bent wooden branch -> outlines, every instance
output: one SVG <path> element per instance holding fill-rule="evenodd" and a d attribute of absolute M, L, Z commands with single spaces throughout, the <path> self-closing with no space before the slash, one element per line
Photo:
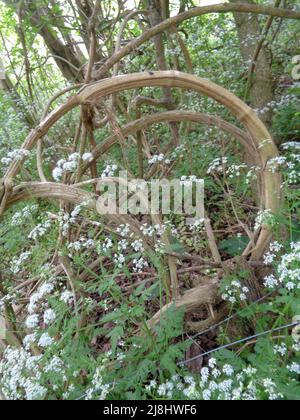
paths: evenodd
<path fill-rule="evenodd" d="M 200 123 L 215 127 L 236 138 L 245 148 L 247 152 L 254 156 L 259 154 L 251 137 L 246 132 L 216 116 L 207 114 L 181 110 L 177 110 L 175 111 L 169 111 L 150 115 L 131 122 L 122 128 L 122 132 L 124 137 L 136 134 L 136 132 L 146 129 L 152 125 L 159 123 L 168 122 L 172 121 L 177 122 L 186 121 L 194 123 Z M 112 134 L 93 150 L 93 160 L 97 160 L 101 156 L 109 151 L 114 145 L 118 143 L 117 135 Z M 90 163 L 86 163 L 83 169 L 84 173 L 88 168 Z"/>
<path fill-rule="evenodd" d="M 23 145 L 23 149 L 30 150 L 35 146 L 39 138 L 45 135 L 50 128 L 64 115 L 78 105 L 95 103 L 100 99 L 118 92 L 145 87 L 160 87 L 167 86 L 171 88 L 178 88 L 194 91 L 212 98 L 229 109 L 236 118 L 245 125 L 251 138 L 255 144 L 260 158 L 260 163 L 263 170 L 263 198 L 264 208 L 276 213 L 280 205 L 281 187 L 281 179 L 279 174 L 265 170 L 269 160 L 278 156 L 278 151 L 267 129 L 252 109 L 236 96 L 224 88 L 206 79 L 175 71 L 166 71 L 162 72 L 130 74 L 100 81 L 86 87 L 69 101 L 47 116 L 36 129 L 31 132 Z M 263 254 L 270 240 L 270 231 L 265 225 L 258 239 L 253 256 L 254 260 L 259 260 Z M 21 160 L 16 160 L 12 163 L 5 176 L 6 179 L 14 179 L 25 160 L 24 156 Z M 3 193 L 4 186 L 0 191 L 0 198 Z M 2 210 L 5 206 L 5 201 L 2 205 Z"/>
<path fill-rule="evenodd" d="M 203 284 L 189 290 L 179 299 L 166 305 L 153 316 L 147 323 L 149 328 L 153 328 L 159 322 L 161 318 L 168 310 L 168 309 L 174 305 L 178 309 L 183 309 L 187 312 L 190 312 L 208 304 L 212 304 L 213 305 L 220 301 L 220 297 L 218 291 L 219 281 L 212 281 L 211 283 L 204 285 Z M 212 323 L 208 326 L 212 325 L 215 320 L 215 318 Z"/>
<path fill-rule="evenodd" d="M 104 64 L 96 73 L 96 79 L 99 79 L 105 76 L 112 67 L 126 56 L 132 52 L 150 39 L 174 26 L 175 26 L 189 19 L 211 13 L 226 13 L 233 12 L 246 13 L 261 14 L 270 16 L 294 19 L 300 19 L 300 11 L 294 11 L 276 7 L 253 4 L 235 3 L 237 4 L 227 3 L 219 4 L 207 6 L 195 7 L 174 17 L 165 20 L 161 23 L 144 32 L 143 34 L 133 40 L 109 58 Z"/>

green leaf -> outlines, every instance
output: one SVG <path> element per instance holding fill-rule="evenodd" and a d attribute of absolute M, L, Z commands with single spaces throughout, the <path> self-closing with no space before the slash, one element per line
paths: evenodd
<path fill-rule="evenodd" d="M 246 248 L 247 245 L 249 241 L 248 237 L 244 236 L 240 237 L 235 236 L 225 240 L 221 241 L 219 245 L 219 250 L 224 251 L 228 254 L 232 256 L 236 256 L 241 255 Z"/>
<path fill-rule="evenodd" d="M 118 342 L 120 340 L 124 333 L 124 330 L 122 326 L 118 325 L 106 336 L 111 338 L 111 340 L 112 352 L 115 353 Z"/>

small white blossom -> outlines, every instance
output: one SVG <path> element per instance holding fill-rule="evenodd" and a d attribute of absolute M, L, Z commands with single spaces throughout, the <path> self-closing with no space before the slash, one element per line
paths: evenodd
<path fill-rule="evenodd" d="M 53 343 L 54 342 L 52 338 L 50 337 L 48 333 L 43 333 L 38 342 L 38 345 L 43 348 L 50 347 Z"/>
<path fill-rule="evenodd" d="M 45 324 L 48 325 L 55 321 L 56 317 L 56 316 L 55 312 L 51 309 L 47 309 L 44 314 L 44 315 L 43 319 Z"/>

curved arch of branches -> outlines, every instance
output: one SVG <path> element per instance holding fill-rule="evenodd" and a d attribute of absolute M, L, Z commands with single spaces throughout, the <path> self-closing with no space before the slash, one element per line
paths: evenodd
<path fill-rule="evenodd" d="M 110 78 L 88 85 L 62 105 L 44 118 L 35 130 L 29 134 L 23 145 L 23 149 L 30 150 L 37 146 L 39 141 L 59 119 L 78 106 L 94 106 L 105 97 L 128 90 L 146 87 L 157 87 L 180 88 L 184 90 L 191 90 L 214 99 L 228 109 L 245 127 L 244 131 L 217 117 L 185 111 L 170 111 L 152 115 L 135 121 L 124 127 L 123 134 L 127 136 L 158 122 L 183 121 L 188 121 L 216 126 L 238 139 L 257 160 L 262 170 L 262 200 L 264 207 L 276 213 L 280 204 L 280 174 L 265 170 L 268 161 L 278 156 L 278 152 L 270 134 L 267 129 L 251 108 L 229 91 L 206 79 L 175 71 L 160 71 L 162 72 L 132 74 Z M 88 201 L 91 209 L 96 210 L 96 196 L 82 188 L 98 181 L 92 180 L 75 185 L 69 185 L 47 182 L 26 182 L 14 187 L 13 182 L 26 158 L 21 159 L 14 161 L 9 168 L 0 187 L 0 215 L 13 204 L 30 198 L 55 199 L 74 204 L 78 204 Z M 166 289 L 171 291 L 171 296 L 176 299 L 177 307 L 183 306 L 189 309 L 205 304 L 211 305 L 221 303 L 217 291 L 218 279 L 206 287 L 202 285 L 190 290 L 181 296 L 178 290 L 177 271 L 173 256 L 169 255 L 166 259 L 168 263 L 170 276 L 167 280 Z M 268 227 L 264 225 L 255 244 L 251 243 L 252 253 L 251 260 L 259 260 L 262 256 L 271 239 L 271 233 Z M 111 135 L 105 142 L 94 149 L 94 159 L 109 149 L 117 140 L 116 135 Z M 140 234 L 139 224 L 130 216 L 114 217 L 110 219 L 115 223 L 129 222 L 135 232 Z M 150 327 L 159 320 L 159 314 L 168 307 L 166 305 L 149 323 Z M 215 317 L 204 321 L 203 326 L 208 326 L 214 323 Z M 157 224 L 157 219 L 152 221 Z"/>
<path fill-rule="evenodd" d="M 122 128 L 122 135 L 125 137 L 136 134 L 139 131 L 144 130 L 154 124 L 168 122 L 188 122 L 204 124 L 215 127 L 236 138 L 252 156 L 258 155 L 257 149 L 251 137 L 244 131 L 232 124 L 215 116 L 202 113 L 188 111 L 176 110 L 174 111 L 168 111 L 147 116 L 131 122 Z M 117 134 L 112 134 L 93 150 L 93 161 L 96 161 L 101 156 L 109 151 L 114 145 L 118 143 L 118 138 Z M 82 169 L 82 173 L 84 173 L 92 163 L 85 163 Z"/>
<path fill-rule="evenodd" d="M 278 152 L 270 134 L 267 129 L 251 108 L 229 91 L 206 79 L 200 78 L 192 75 L 174 71 L 166 71 L 163 72 L 131 74 L 103 80 L 87 86 L 76 95 L 72 97 L 64 104 L 47 116 L 36 129 L 32 131 L 24 142 L 23 149 L 30 150 L 36 145 L 38 140 L 47 133 L 50 128 L 64 115 L 77 106 L 86 104 L 91 105 L 96 103 L 102 98 L 118 92 L 145 87 L 168 87 L 194 91 L 212 98 L 229 109 L 234 116 L 246 127 L 248 134 L 256 146 L 259 154 L 261 167 L 265 168 L 269 160 L 278 156 Z M 262 176 L 263 202 L 266 209 L 276 212 L 280 204 L 280 174 L 264 171 Z M 1 209 L 3 213 L 9 193 L 10 184 L 19 171 L 20 167 L 25 162 L 25 157 L 21 160 L 14 161 L 8 170 L 4 179 L 4 184 L 0 193 L 2 200 Z M 264 226 L 257 242 L 253 257 L 259 260 L 270 240 L 270 234 L 268 227 Z"/>
<path fill-rule="evenodd" d="M 234 3 L 223 3 L 214 5 L 195 7 L 174 17 L 165 20 L 161 23 L 151 28 L 138 37 L 134 39 L 110 57 L 99 69 L 95 74 L 95 78 L 98 79 L 103 78 L 109 71 L 112 68 L 126 56 L 157 35 L 183 22 L 192 18 L 201 16 L 212 13 L 227 13 L 231 12 L 260 14 L 270 16 L 300 20 L 300 12 L 286 9 L 269 6 L 265 6 L 256 4 Z"/>

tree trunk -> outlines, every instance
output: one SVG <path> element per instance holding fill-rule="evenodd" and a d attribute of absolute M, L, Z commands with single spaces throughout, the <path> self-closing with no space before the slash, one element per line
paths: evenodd
<path fill-rule="evenodd" d="M 249 101 L 251 106 L 255 109 L 264 109 L 270 102 L 274 100 L 274 90 L 271 63 L 270 55 L 266 46 L 262 46 L 261 50 L 256 63 L 255 70 L 250 86 L 249 93 Z M 241 53 L 248 66 L 250 66 L 255 53 L 256 47 L 261 34 L 261 29 L 257 15 L 241 13 L 234 13 L 234 18 L 236 23 L 240 44 Z M 272 111 L 268 110 L 260 114 L 260 118 L 270 129 L 272 121 Z M 230 0 L 231 3 L 242 3 L 255 4 L 254 0 Z"/>

